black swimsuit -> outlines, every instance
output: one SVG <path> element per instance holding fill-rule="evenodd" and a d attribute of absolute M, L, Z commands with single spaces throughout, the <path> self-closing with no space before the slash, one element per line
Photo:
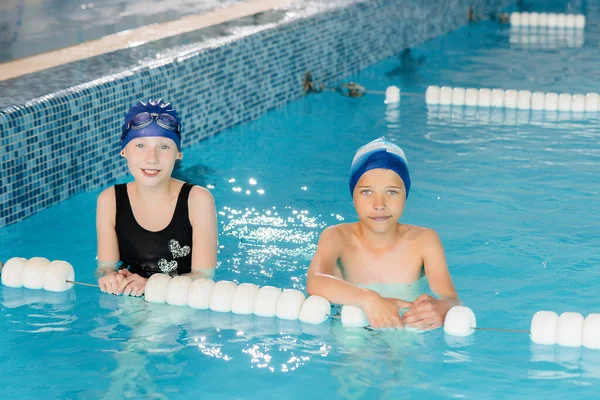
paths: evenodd
<path fill-rule="evenodd" d="M 192 185 L 185 182 L 180 191 L 174 213 L 170 223 L 165 229 L 157 232 L 152 232 L 145 229 L 138 224 L 133 214 L 127 191 L 127 184 L 115 184 L 116 208 L 116 231 L 121 261 L 131 272 L 147 278 L 156 273 L 165 273 L 172 276 L 191 272 L 192 244 L 192 227 L 189 220 L 188 199 Z"/>

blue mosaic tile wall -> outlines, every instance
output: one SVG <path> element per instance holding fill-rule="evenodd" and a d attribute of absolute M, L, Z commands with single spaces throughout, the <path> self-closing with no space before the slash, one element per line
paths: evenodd
<path fill-rule="evenodd" d="M 505 0 L 371 0 L 367 1 L 347 1 L 344 7 L 329 9 L 306 18 L 292 20 L 231 42 L 189 53 L 168 63 L 157 63 L 103 78 L 30 101 L 20 106 L 13 106 L 0 110 L 0 227 L 13 223 L 81 191 L 109 185 L 126 172 L 126 165 L 118 153 L 121 119 L 128 107 L 139 99 L 162 98 L 173 102 L 184 119 L 183 148 L 234 125 L 255 119 L 270 109 L 280 106 L 303 95 L 302 80 L 305 72 L 310 69 L 315 80 L 328 82 L 344 77 L 406 48 L 466 24 L 467 6 L 471 5 L 476 13 L 487 14 L 512 2 Z"/>

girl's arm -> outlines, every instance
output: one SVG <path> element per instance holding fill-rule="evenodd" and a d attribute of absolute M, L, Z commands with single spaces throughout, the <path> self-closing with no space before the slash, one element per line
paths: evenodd
<path fill-rule="evenodd" d="M 194 279 L 204 278 L 210 279 L 214 276 L 217 259 L 217 244 L 218 240 L 216 211 L 214 199 L 211 193 L 205 188 L 199 186 L 195 186 L 191 189 L 188 201 L 189 216 L 193 231 L 192 258 L 192 270 L 189 275 Z"/>
<path fill-rule="evenodd" d="M 117 273 L 117 267 L 120 257 L 118 245 L 118 241 L 115 228 L 116 218 L 116 204 L 114 187 L 110 187 L 102 192 L 99 196 L 97 202 L 96 222 L 97 238 L 97 265 L 96 274 L 101 291 L 111 293 L 116 293 L 118 289 L 119 284 L 124 278 Z"/>

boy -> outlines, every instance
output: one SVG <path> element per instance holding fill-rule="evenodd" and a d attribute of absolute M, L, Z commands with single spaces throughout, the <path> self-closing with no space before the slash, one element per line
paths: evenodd
<path fill-rule="evenodd" d="M 410 178 L 406 158 L 402 149 L 381 137 L 361 147 L 353 159 L 349 184 L 359 222 L 342 224 L 326 228 L 321 234 L 317 250 L 308 270 L 307 279 L 307 292 L 312 295 L 320 295 L 335 303 L 362 307 L 365 312 L 371 327 L 408 327 L 425 330 L 438 328 L 442 325 L 446 314 L 452 306 L 460 304 L 449 273 L 442 245 L 437 233 L 430 229 L 398 223 L 403 212 L 410 188 Z M 430 287 L 441 298 L 437 299 L 423 293 L 412 302 L 385 295 L 390 290 L 370 289 L 362 286 L 406 285 L 418 281 L 425 273 Z M 403 308 L 409 308 L 400 318 L 399 310 Z"/>

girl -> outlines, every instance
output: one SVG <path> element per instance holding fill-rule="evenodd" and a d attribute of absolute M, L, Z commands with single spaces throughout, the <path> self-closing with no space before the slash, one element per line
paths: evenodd
<path fill-rule="evenodd" d="M 147 279 L 154 273 L 179 274 L 190 274 L 195 278 L 212 278 L 216 264 L 217 242 L 217 225 L 214 199 L 210 192 L 204 188 L 173 179 L 171 175 L 177 160 L 181 160 L 182 154 L 180 150 L 181 124 L 177 113 L 169 103 L 151 100 L 147 103 L 140 102 L 132 107 L 127 114 L 121 136 L 121 154 L 126 160 L 135 182 L 116 185 L 105 190 L 98 196 L 96 221 L 98 249 L 98 272 L 100 290 L 107 293 L 139 296 L 143 294 Z"/>

